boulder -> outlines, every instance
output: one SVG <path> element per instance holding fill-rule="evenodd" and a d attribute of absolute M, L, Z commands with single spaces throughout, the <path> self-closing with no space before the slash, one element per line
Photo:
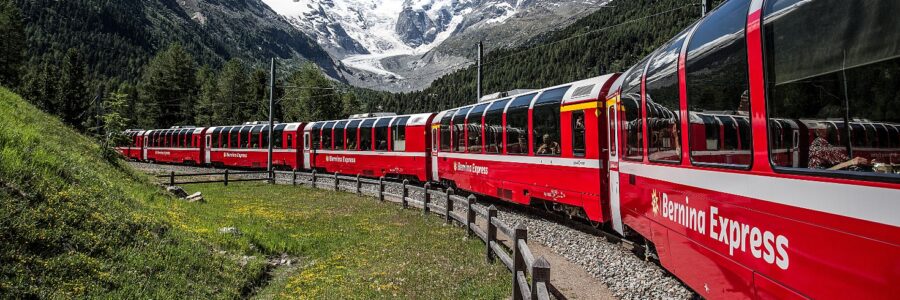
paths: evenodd
<path fill-rule="evenodd" d="M 169 186 L 166 188 L 167 192 L 168 192 L 179 198 L 186 198 L 188 195 L 186 191 L 180 187 L 176 186 Z"/>
<path fill-rule="evenodd" d="M 240 233 L 240 231 L 235 227 L 224 227 L 222 228 L 218 229 L 219 233 L 226 234 L 239 235 Z"/>
<path fill-rule="evenodd" d="M 185 199 L 186 201 L 191 203 L 198 202 L 205 202 L 201 192 L 197 192 L 193 194 L 186 197 Z"/>

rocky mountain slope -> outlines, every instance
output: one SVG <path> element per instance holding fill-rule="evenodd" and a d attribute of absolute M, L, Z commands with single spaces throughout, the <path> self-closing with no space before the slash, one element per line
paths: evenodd
<path fill-rule="evenodd" d="M 334 77 L 339 77 L 339 67 L 316 42 L 290 24 L 260 0 L 152 0 L 130 1 L 80 0 L 13 0 L 23 12 L 29 39 L 29 56 L 35 64 L 41 61 L 56 61 L 69 48 L 76 48 L 85 54 L 93 77 L 131 80 L 138 77 L 143 67 L 152 55 L 174 42 L 182 43 L 202 64 L 221 66 L 225 60 L 236 57 L 253 62 L 265 61 L 271 57 L 286 58 L 313 61 Z"/>
<path fill-rule="evenodd" d="M 609 0 L 571 0 L 549 1 L 527 0 L 341 0 L 262 0 L 277 12 L 285 17 L 295 26 L 312 37 L 330 54 L 351 69 L 344 74 L 353 85 L 391 91 L 406 91 L 422 89 L 440 76 L 471 64 L 476 41 L 485 40 L 487 50 L 517 46 L 537 35 L 561 28 L 602 7 Z"/>

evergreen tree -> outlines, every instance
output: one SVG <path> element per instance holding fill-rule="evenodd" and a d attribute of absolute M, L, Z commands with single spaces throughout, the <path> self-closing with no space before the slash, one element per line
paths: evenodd
<path fill-rule="evenodd" d="M 341 98 L 342 102 L 342 111 L 341 115 L 344 117 L 348 117 L 351 115 L 365 112 L 364 108 L 361 102 L 355 93 L 350 92 L 348 93 L 343 93 Z"/>
<path fill-rule="evenodd" d="M 252 93 L 252 101 L 255 101 L 250 105 L 253 109 L 252 119 L 256 121 L 261 121 L 268 120 L 269 116 L 269 74 L 260 68 L 253 71 L 250 80 Z"/>
<path fill-rule="evenodd" d="M 19 91 L 23 97 L 45 112 L 56 115 L 59 114 L 60 109 L 55 101 L 57 98 L 57 83 L 58 69 L 56 64 L 52 64 L 45 62 L 38 65 L 34 65 L 26 70 L 22 80 L 22 85 Z"/>
<path fill-rule="evenodd" d="M 204 65 L 198 72 L 197 78 L 199 87 L 199 95 L 194 109 L 195 123 L 198 126 L 224 125 L 224 123 L 217 123 L 213 116 L 214 108 L 217 103 L 217 99 L 218 95 L 217 90 L 217 83 L 216 74 L 209 65 Z"/>
<path fill-rule="evenodd" d="M 106 136 L 106 145 L 111 146 L 120 145 L 127 141 L 127 137 L 125 137 L 123 133 L 129 121 L 127 117 L 128 113 L 128 101 L 129 95 L 117 92 L 113 92 L 106 97 L 103 102 L 104 113 L 101 118 L 102 122 L 102 130 Z"/>
<path fill-rule="evenodd" d="M 250 104 L 254 102 L 247 69 L 240 60 L 232 59 L 227 62 L 218 77 L 217 89 L 218 91 L 217 100 L 213 107 L 213 119 L 215 124 L 240 124 L 249 120 L 252 108 Z"/>
<path fill-rule="evenodd" d="M 26 38 L 25 31 L 20 11 L 11 0 L 0 0 L 0 86 L 15 87 L 19 84 L 20 67 L 23 62 Z"/>
<path fill-rule="evenodd" d="M 313 64 L 306 64 L 298 71 L 292 75 L 289 81 L 289 85 L 286 89 L 286 95 L 282 102 L 282 107 L 285 119 L 290 120 L 315 121 L 341 118 L 343 108 L 341 99 L 339 95 L 336 91 L 332 81 L 328 78 Z"/>
<path fill-rule="evenodd" d="M 146 106 L 146 111 L 142 111 L 147 119 L 142 122 L 145 127 L 168 127 L 174 125 L 186 125 L 193 122 L 193 104 L 196 92 L 196 67 L 193 57 L 179 44 L 175 43 L 156 55 L 145 68 L 139 88 L 141 102 Z"/>
<path fill-rule="evenodd" d="M 84 123 L 89 115 L 91 106 L 91 100 L 88 94 L 88 89 L 86 79 L 86 65 L 80 52 L 73 48 L 67 51 L 62 63 L 58 76 L 56 87 L 57 94 L 53 105 L 59 110 L 58 115 L 67 123 L 82 130 L 86 128 Z M 47 76 L 53 76 L 53 74 L 47 74 Z"/>

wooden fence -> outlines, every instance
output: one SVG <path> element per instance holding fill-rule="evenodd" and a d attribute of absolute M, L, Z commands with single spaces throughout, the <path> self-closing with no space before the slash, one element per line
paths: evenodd
<path fill-rule="evenodd" d="M 157 176 L 161 178 L 168 178 L 170 185 L 185 184 L 231 182 L 244 181 L 268 181 L 274 184 L 280 179 L 292 185 L 306 185 L 316 188 L 352 192 L 361 196 L 366 194 L 364 184 L 373 187 L 374 195 L 379 201 L 390 201 L 400 203 L 404 209 L 412 207 L 422 209 L 424 216 L 432 213 L 442 216 L 447 223 L 452 225 L 454 221 L 465 227 L 469 236 L 478 236 L 485 244 L 485 258 L 490 263 L 494 263 L 497 258 L 512 272 L 512 281 L 513 299 L 550 299 L 551 293 L 555 299 L 567 299 L 550 282 L 550 265 L 544 257 L 535 258 L 527 243 L 527 228 L 521 224 L 513 228 L 498 218 L 498 210 L 492 205 L 486 208 L 477 204 L 475 195 L 464 197 L 455 194 L 452 188 L 445 191 L 433 189 L 431 184 L 427 183 L 422 187 L 410 185 L 408 179 L 400 183 L 388 181 L 383 177 L 378 179 L 344 176 L 337 174 L 319 174 L 315 171 L 309 172 L 285 172 L 281 171 L 267 172 L 232 172 L 226 171 L 217 173 L 171 174 Z M 224 180 L 176 182 L 175 177 L 217 176 L 223 174 Z M 229 179 L 228 175 L 267 174 L 266 178 L 252 179 Z M 399 187 L 400 195 L 385 190 L 387 186 Z M 419 193 L 423 196 L 420 200 L 410 196 L 411 191 Z M 507 239 L 498 239 L 498 233 L 502 233 Z M 479 219 L 485 226 L 486 230 L 479 226 Z M 343 183 L 350 183 L 350 188 L 340 185 Z M 331 183 L 322 183 L 323 180 L 331 180 Z M 437 199 L 445 205 L 436 203 Z"/>

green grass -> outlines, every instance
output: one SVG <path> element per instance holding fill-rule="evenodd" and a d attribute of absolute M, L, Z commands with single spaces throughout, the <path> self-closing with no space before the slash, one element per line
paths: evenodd
<path fill-rule="evenodd" d="M 420 298 L 503 298 L 509 295 L 508 273 L 500 266 L 483 263 L 481 242 L 463 239 L 463 230 L 394 206 L 352 196 L 293 188 L 249 184 L 224 187 L 210 185 L 194 187 L 203 191 L 210 203 L 190 204 L 171 198 L 117 158 L 106 154 L 94 141 L 74 131 L 0 87 L 0 298 L 120 298 L 184 299 L 239 298 L 254 294 L 262 298 Z M 300 258 L 296 265 L 274 269 L 271 279 L 265 257 L 283 253 Z M 218 227 L 237 226 L 243 233 L 239 235 L 219 234 Z M 261 290 L 254 290 L 261 282 L 270 283 Z"/>
<path fill-rule="evenodd" d="M 491 265 L 484 262 L 484 245 L 476 239 L 466 239 L 463 228 L 444 225 L 441 218 L 434 215 L 425 218 L 419 210 L 403 210 L 397 204 L 381 203 L 372 198 L 362 198 L 349 194 L 285 186 L 274 186 L 258 183 L 225 187 L 220 184 L 191 186 L 188 192 L 201 191 L 209 202 L 203 205 L 179 203 L 170 207 L 171 222 L 227 247 L 248 252 L 259 251 L 260 255 L 277 255 L 284 253 L 300 257 L 300 266 L 277 275 L 269 286 L 259 292 L 260 298 L 344 299 L 402 298 L 407 299 L 445 299 L 454 298 L 497 299 L 509 296 L 509 274 L 501 263 Z M 237 236 L 221 234 L 217 230 L 223 227 L 237 227 L 242 233 Z"/>

